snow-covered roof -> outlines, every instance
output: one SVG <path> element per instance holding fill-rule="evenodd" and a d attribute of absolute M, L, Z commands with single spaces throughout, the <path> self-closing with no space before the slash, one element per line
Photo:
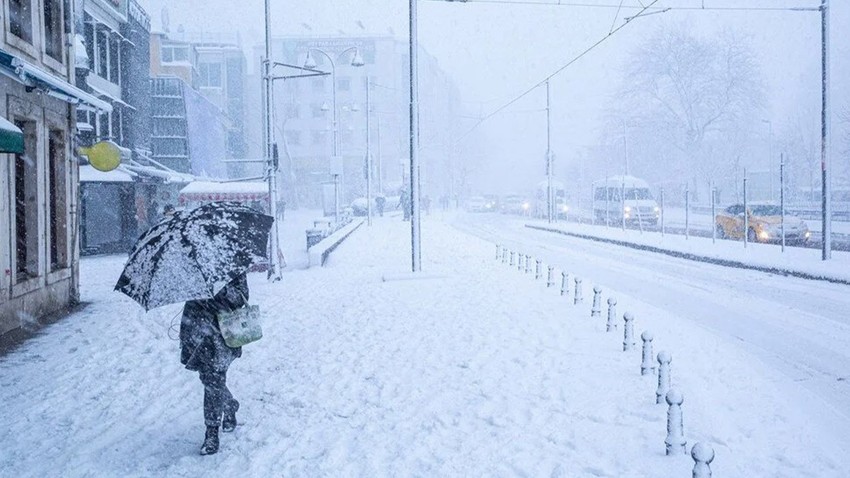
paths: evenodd
<path fill-rule="evenodd" d="M 179 195 L 179 199 L 181 203 L 188 201 L 216 201 L 223 200 L 244 201 L 269 200 L 268 184 L 264 182 L 251 181 L 249 182 L 223 182 L 195 181 L 190 183 L 181 190 Z"/>
<path fill-rule="evenodd" d="M 201 181 L 193 181 L 186 186 L 179 192 L 184 193 L 268 193 L 268 184 L 265 182 L 252 181 L 238 182 L 223 182 Z"/>
<path fill-rule="evenodd" d="M 109 172 L 103 172 L 96 169 L 89 165 L 84 165 L 79 167 L 80 182 L 133 182 L 133 176 L 121 167 Z"/>

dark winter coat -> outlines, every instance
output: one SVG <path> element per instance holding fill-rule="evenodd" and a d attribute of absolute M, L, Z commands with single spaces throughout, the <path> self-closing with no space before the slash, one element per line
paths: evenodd
<path fill-rule="evenodd" d="M 203 371 L 225 371 L 235 358 L 241 357 L 242 352 L 241 348 L 232 348 L 227 346 L 219 330 L 217 315 L 222 311 L 232 311 L 247 304 L 249 294 L 246 276 L 243 274 L 229 283 L 212 299 L 187 301 L 184 307 L 180 330 L 181 360 L 188 370 Z"/>

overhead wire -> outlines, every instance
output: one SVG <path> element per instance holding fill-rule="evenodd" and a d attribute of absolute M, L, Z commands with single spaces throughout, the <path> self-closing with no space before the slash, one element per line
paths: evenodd
<path fill-rule="evenodd" d="M 660 0 L 654 0 L 645 6 L 635 15 L 626 21 L 621 25 L 610 31 L 609 33 L 573 58 L 545 78 L 485 116 L 467 131 L 461 135 L 456 139 L 456 143 L 458 143 L 478 128 L 482 124 L 489 119 L 498 114 L 543 85 L 549 80 L 556 76 L 592 51 L 621 30 L 633 20 L 638 18 L 644 13 L 653 7 Z"/>
<path fill-rule="evenodd" d="M 513 5 L 549 6 L 583 8 L 620 9 L 644 9 L 646 6 L 628 5 L 621 6 L 616 3 L 603 3 L 569 2 L 554 0 L 550 1 L 540 0 L 467 0 L 466 3 L 500 4 Z M 656 10 L 666 9 L 675 10 L 711 10 L 734 11 L 819 11 L 819 6 L 789 7 L 756 7 L 736 6 L 732 7 L 692 6 L 679 6 L 677 7 L 656 7 L 651 9 Z M 435 2 L 443 2 L 446 0 L 425 0 Z M 637 1 L 643 5 L 640 0 Z"/>

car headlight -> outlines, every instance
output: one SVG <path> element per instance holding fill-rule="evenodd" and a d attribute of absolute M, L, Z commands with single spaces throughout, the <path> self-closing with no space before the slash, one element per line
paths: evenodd
<path fill-rule="evenodd" d="M 527 203 L 523 203 L 522 205 L 522 209 L 527 210 L 529 209 L 530 205 Z"/>
<path fill-rule="evenodd" d="M 810 231 L 806 231 L 804 235 L 805 235 L 805 239 L 806 237 L 807 239 L 811 237 L 811 233 Z"/>
<path fill-rule="evenodd" d="M 568 212 L 569 208 L 567 207 L 569 206 L 563 205 L 561 209 L 563 213 L 564 212 Z"/>
<path fill-rule="evenodd" d="M 770 233 L 765 229 L 763 229 L 759 231 L 758 235 L 759 239 L 765 240 L 770 238 Z"/>
<path fill-rule="evenodd" d="M 655 208 L 654 206 L 654 212 L 656 213 L 660 213 L 660 207 L 656 206 Z"/>
<path fill-rule="evenodd" d="M 631 212 L 631 208 L 630 206 L 626 206 L 624 209 L 625 213 L 629 213 Z"/>

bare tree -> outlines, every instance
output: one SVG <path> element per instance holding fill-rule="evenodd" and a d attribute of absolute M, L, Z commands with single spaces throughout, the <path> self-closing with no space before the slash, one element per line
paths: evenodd
<path fill-rule="evenodd" d="M 748 127 L 764 102 L 764 86 L 757 61 L 748 38 L 729 30 L 702 38 L 682 24 L 671 27 L 662 27 L 634 50 L 624 70 L 624 81 L 618 100 L 618 115 L 630 118 L 632 136 L 642 135 L 643 154 L 667 158 L 668 174 L 687 180 L 703 182 L 728 173 L 740 152 L 739 146 L 747 140 Z"/>

